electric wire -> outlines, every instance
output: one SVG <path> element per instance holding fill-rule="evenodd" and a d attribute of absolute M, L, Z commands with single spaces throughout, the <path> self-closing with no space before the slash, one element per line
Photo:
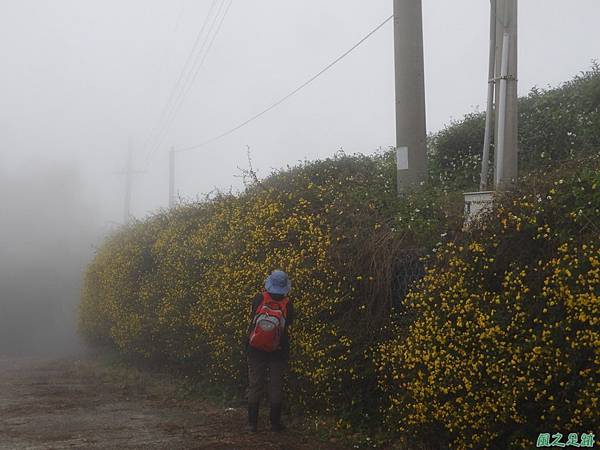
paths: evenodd
<path fill-rule="evenodd" d="M 206 59 L 211 49 L 222 26 L 233 0 L 229 0 L 229 2 L 222 16 L 214 34 L 213 34 L 211 39 L 206 50 L 200 60 L 200 54 L 196 62 L 199 64 L 195 64 L 195 69 L 191 81 L 187 85 L 183 98 L 187 95 L 193 86 L 198 75 L 203 66 Z M 181 106 L 182 101 L 181 99 L 178 106 Z"/>
<path fill-rule="evenodd" d="M 291 97 L 310 84 L 316 79 L 344 58 L 368 39 L 394 17 L 393 13 L 386 19 L 340 56 L 326 66 L 320 71 L 289 93 L 258 113 L 252 116 L 248 119 L 234 127 L 214 137 L 195 145 L 175 150 L 176 153 L 185 152 L 197 149 L 214 142 L 233 133 L 243 127 L 267 113 Z"/>
<path fill-rule="evenodd" d="M 151 143 L 147 148 L 146 163 L 147 164 L 163 137 L 170 123 L 173 110 L 181 95 L 184 86 L 192 69 L 198 53 L 202 51 L 205 45 L 207 38 L 205 31 L 207 27 L 214 19 L 213 14 L 216 6 L 220 0 L 213 0 L 208 12 L 200 29 L 197 34 L 193 44 L 180 71 L 176 81 L 171 91 L 168 99 L 162 110 L 157 124 L 153 131 Z"/>
<path fill-rule="evenodd" d="M 209 40 L 222 9 L 227 0 L 223 0 L 219 5 L 215 14 L 212 18 L 211 22 L 199 48 L 195 53 L 191 53 L 190 58 L 188 62 L 192 62 L 184 73 L 182 73 L 182 80 L 175 96 L 171 99 L 172 101 L 165 117 L 162 128 L 157 138 L 154 150 L 160 145 L 160 142 L 169 130 L 174 120 L 178 106 L 186 94 L 188 90 L 187 88 L 198 61 L 202 56 L 206 48 L 206 45 Z"/>
<path fill-rule="evenodd" d="M 200 43 L 206 27 L 210 20 L 215 6 L 219 0 L 213 0 L 203 23 L 195 39 L 191 49 L 179 74 L 176 81 L 171 90 L 167 101 L 162 109 L 157 122 L 147 138 L 143 148 L 145 151 L 151 140 L 157 141 L 157 139 L 162 133 L 166 120 L 169 115 L 173 103 L 181 89 L 181 84 L 188 69 L 189 64 L 192 61 Z M 150 146 L 151 152 L 154 146 Z M 148 153 L 147 159 L 148 161 L 150 155 Z"/>
<path fill-rule="evenodd" d="M 187 77 L 187 81 L 182 88 L 181 93 L 173 107 L 172 113 L 164 131 L 163 135 L 157 144 L 154 150 L 158 148 L 163 139 L 175 120 L 177 115 L 183 104 L 185 99 L 191 90 L 200 71 L 204 65 L 204 63 L 211 49 L 222 26 L 233 0 L 229 0 L 226 8 L 221 16 L 218 24 L 204 52 L 199 52 L 192 68 Z M 207 37 L 208 38 L 216 23 L 216 19 L 212 24 Z"/>
<path fill-rule="evenodd" d="M 163 126 L 157 136 L 155 143 L 148 154 L 146 160 L 146 166 L 152 157 L 160 147 L 164 139 L 170 130 L 183 103 L 187 95 L 191 89 L 199 71 L 203 64 L 221 28 L 223 22 L 233 0 L 223 0 L 220 4 L 215 14 L 212 18 L 211 23 L 199 49 L 195 54 L 193 61 L 184 77 L 179 90 L 173 100 L 164 121 Z M 227 4 L 226 9 L 222 7 Z"/>

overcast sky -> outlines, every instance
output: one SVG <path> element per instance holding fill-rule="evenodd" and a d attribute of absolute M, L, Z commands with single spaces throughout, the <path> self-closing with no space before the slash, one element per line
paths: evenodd
<path fill-rule="evenodd" d="M 82 175 L 81 193 L 94 205 L 100 222 L 121 221 L 124 179 L 116 173 L 125 165 L 128 137 L 133 138 L 135 168 L 147 170 L 134 179 L 132 211 L 138 218 L 167 203 L 168 148 L 194 145 L 235 126 L 281 97 L 336 58 L 392 13 L 392 0 L 233 0 L 212 47 L 161 145 L 148 157 L 156 141 L 152 134 L 213 0 L 0 0 L 0 173 L 39 177 L 39 168 L 59 164 L 78 168 Z M 369 152 L 394 144 L 394 107 L 392 21 L 349 56 L 294 97 L 246 127 L 198 151 L 177 155 L 176 186 L 182 196 L 189 198 L 215 189 L 240 188 L 237 166 L 246 167 L 246 145 L 260 174 L 301 160 L 328 157 L 341 147 L 347 152 Z M 485 0 L 423 0 L 428 132 L 485 105 L 489 2 Z M 520 0 L 519 91 L 523 95 L 533 86 L 556 85 L 591 66 L 591 60 L 600 58 L 600 0 Z"/>

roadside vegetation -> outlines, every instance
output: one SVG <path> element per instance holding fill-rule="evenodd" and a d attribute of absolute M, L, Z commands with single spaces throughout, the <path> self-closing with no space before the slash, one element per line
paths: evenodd
<path fill-rule="evenodd" d="M 310 417 L 344 433 L 362 433 L 354 439 L 369 447 L 395 441 L 402 449 L 417 442 L 428 448 L 531 448 L 539 432 L 593 432 L 600 424 L 597 411 L 600 388 L 600 157 L 600 68 L 596 67 L 555 89 L 535 89 L 520 101 L 520 162 L 522 177 L 515 189 L 495 197 L 493 211 L 464 231 L 462 191 L 477 189 L 484 120 L 482 114 L 469 115 L 430 138 L 430 179 L 399 198 L 396 194 L 394 156 L 390 150 L 368 156 L 343 154 L 276 172 L 261 181 L 251 174 L 242 194 L 220 193 L 201 202 L 183 204 L 122 228 L 105 240 L 87 270 L 80 308 L 80 331 L 90 342 L 112 346 L 125 354 L 182 370 L 239 393 L 246 382 L 243 342 L 250 312 L 250 301 L 270 271 L 277 267 L 289 272 L 299 316 L 293 330 L 293 352 L 288 396 L 291 415 Z"/>

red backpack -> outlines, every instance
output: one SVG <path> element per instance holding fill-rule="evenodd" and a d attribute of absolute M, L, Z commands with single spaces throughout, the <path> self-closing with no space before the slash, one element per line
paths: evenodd
<path fill-rule="evenodd" d="M 250 346 L 262 351 L 271 352 L 279 348 L 281 336 L 284 330 L 287 313 L 287 308 L 288 298 L 285 298 L 280 301 L 273 300 L 268 292 L 263 292 L 263 299 L 257 308 L 253 323 L 254 326 L 250 334 L 249 340 Z"/>

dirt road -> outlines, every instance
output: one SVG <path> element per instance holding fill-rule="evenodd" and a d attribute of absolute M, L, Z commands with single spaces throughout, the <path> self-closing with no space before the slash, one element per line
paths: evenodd
<path fill-rule="evenodd" d="M 175 384 L 165 379 L 148 378 L 124 369 L 120 372 L 105 367 L 89 358 L 50 360 L 35 358 L 9 358 L 0 356 L 0 449 L 160 449 L 290 449 L 307 450 L 344 448 L 330 442 L 324 443 L 315 438 L 292 432 L 278 433 L 263 431 L 256 434 L 244 433 L 245 409 L 218 407 L 205 400 L 181 400 L 176 394 Z M 263 416 L 262 429 L 267 426 Z"/>

